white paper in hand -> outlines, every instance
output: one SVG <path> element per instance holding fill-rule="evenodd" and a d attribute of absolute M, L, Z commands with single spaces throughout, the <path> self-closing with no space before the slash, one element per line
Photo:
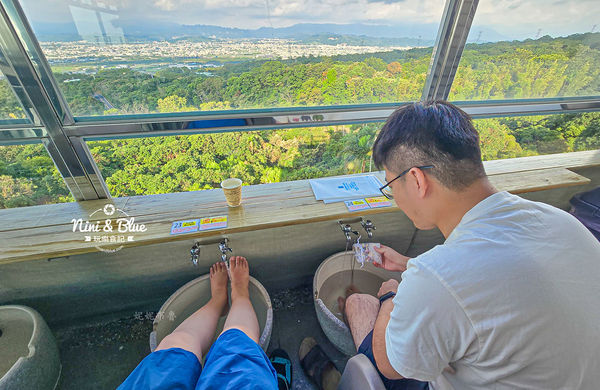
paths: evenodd
<path fill-rule="evenodd" d="M 356 260 L 361 264 L 361 268 L 364 267 L 364 264 L 369 262 L 372 263 L 382 264 L 382 260 L 381 256 L 373 247 L 379 248 L 381 247 L 380 243 L 359 243 L 357 244 L 353 244 L 353 248 Z"/>

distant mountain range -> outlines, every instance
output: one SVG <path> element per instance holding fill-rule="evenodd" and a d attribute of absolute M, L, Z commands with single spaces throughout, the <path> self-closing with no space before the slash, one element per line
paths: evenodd
<path fill-rule="evenodd" d="M 321 41 L 328 35 L 334 37 L 360 37 L 362 40 L 351 39 L 351 44 L 382 44 L 390 46 L 430 46 L 434 43 L 438 29 L 438 24 L 401 24 L 392 26 L 388 25 L 354 24 L 325 24 L 303 23 L 281 28 L 263 27 L 256 29 L 244 29 L 207 25 L 183 25 L 175 23 L 162 23 L 118 20 L 113 27 L 105 30 L 110 31 L 117 31 L 114 27 L 122 29 L 127 41 L 167 40 L 184 39 L 251 39 L 270 38 L 291 39 L 314 42 L 316 37 L 316 41 Z M 82 39 L 73 23 L 58 23 L 34 22 L 33 27 L 39 41 L 73 41 Z M 510 39 L 489 28 L 474 26 L 471 30 L 469 42 L 492 42 Z M 333 40 L 324 43 L 337 43 Z"/>

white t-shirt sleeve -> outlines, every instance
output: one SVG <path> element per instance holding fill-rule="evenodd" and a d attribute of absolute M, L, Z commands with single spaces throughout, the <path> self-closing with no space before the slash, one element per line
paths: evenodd
<path fill-rule="evenodd" d="M 469 319 L 455 298 L 439 279 L 422 264 L 410 260 L 408 269 L 404 272 L 394 301 L 394 306 L 385 334 L 387 355 L 391 365 L 402 377 L 426 381 L 434 381 L 450 363 L 461 358 L 468 358 L 467 354 L 472 354 L 477 348 L 477 336 Z"/>

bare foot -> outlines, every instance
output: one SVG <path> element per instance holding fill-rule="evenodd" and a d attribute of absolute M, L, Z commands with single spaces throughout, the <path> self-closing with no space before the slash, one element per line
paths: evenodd
<path fill-rule="evenodd" d="M 217 305 L 223 308 L 221 315 L 226 315 L 229 308 L 227 290 L 228 275 L 226 266 L 223 262 L 219 261 L 211 266 L 210 271 L 211 299 Z"/>
<path fill-rule="evenodd" d="M 249 268 L 247 260 L 243 257 L 239 256 L 232 256 L 229 261 L 230 268 L 231 282 L 231 293 L 232 301 L 238 297 L 244 297 L 249 298 L 248 286 L 249 284 Z"/>
<path fill-rule="evenodd" d="M 345 306 L 346 298 L 340 296 L 337 298 L 338 308 L 340 313 L 345 316 Z"/>
<path fill-rule="evenodd" d="M 355 284 L 351 284 L 345 289 L 346 298 L 355 293 L 360 293 L 360 291 L 357 286 L 353 285 Z"/>
<path fill-rule="evenodd" d="M 360 293 L 360 290 L 354 285 L 352 284 L 346 288 L 345 293 L 345 297 L 339 296 L 337 299 L 338 307 L 339 311 L 342 315 L 345 323 L 346 322 L 347 324 L 347 320 L 345 310 L 346 299 L 351 295 L 355 293 Z"/>

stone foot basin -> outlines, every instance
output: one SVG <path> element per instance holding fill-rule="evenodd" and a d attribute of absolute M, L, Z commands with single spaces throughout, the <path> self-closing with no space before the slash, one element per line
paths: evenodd
<path fill-rule="evenodd" d="M 399 274 L 386 271 L 375 267 L 369 263 L 361 268 L 354 258 L 352 251 L 335 253 L 323 261 L 318 268 L 313 279 L 313 294 L 315 308 L 318 320 L 325 334 L 335 347 L 343 353 L 349 356 L 356 355 L 356 349 L 349 328 L 343 320 L 343 316 L 339 309 L 337 300 L 340 296 L 344 297 L 346 288 L 352 284 L 361 292 L 376 296 L 382 282 L 392 278 L 399 279 Z M 354 265 L 354 275 L 351 274 Z"/>
<path fill-rule="evenodd" d="M 55 389 L 59 380 L 61 369 L 57 344 L 49 328 L 39 313 L 29 307 L 14 305 L 0 306 L 0 389 L 9 390 L 34 389 L 38 390 Z"/>
<path fill-rule="evenodd" d="M 151 351 L 154 351 L 163 338 L 169 334 L 182 322 L 188 317 L 208 302 L 211 296 L 209 273 L 189 282 L 177 290 L 162 306 L 153 323 L 153 330 L 150 335 L 150 345 Z M 252 277 L 250 277 L 249 289 L 250 299 L 256 313 L 260 328 L 260 338 L 259 343 L 265 351 L 268 347 L 270 340 L 272 328 L 273 314 L 271 301 L 268 293 L 261 283 Z M 215 338 L 221 333 L 225 321 L 225 317 L 221 317 L 218 323 Z"/>

